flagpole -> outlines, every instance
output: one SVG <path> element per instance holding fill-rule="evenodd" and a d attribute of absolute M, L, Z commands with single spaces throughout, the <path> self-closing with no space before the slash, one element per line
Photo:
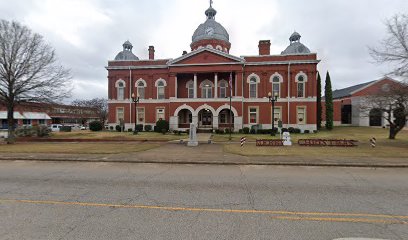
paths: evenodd
<path fill-rule="evenodd" d="M 230 117 L 229 115 L 230 120 L 229 129 L 229 141 L 233 140 L 232 139 L 231 133 L 232 131 L 231 127 L 232 123 L 232 71 L 230 74 L 230 78 L 229 82 L 230 88 L 230 111 L 229 113 Z"/>

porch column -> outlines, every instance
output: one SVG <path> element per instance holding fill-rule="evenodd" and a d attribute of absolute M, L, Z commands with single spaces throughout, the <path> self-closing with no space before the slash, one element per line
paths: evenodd
<path fill-rule="evenodd" d="M 218 129 L 219 125 L 219 116 L 217 116 L 213 115 L 213 127 L 214 129 Z"/>
<path fill-rule="evenodd" d="M 214 98 L 218 98 L 218 75 L 219 74 L 215 73 L 214 80 L 215 87 L 214 92 Z"/>
<path fill-rule="evenodd" d="M 197 74 L 194 74 L 194 98 L 197 98 Z"/>
<path fill-rule="evenodd" d="M 177 75 L 176 73 L 175 80 L 175 98 L 178 98 L 177 94 L 178 88 L 178 82 Z"/>

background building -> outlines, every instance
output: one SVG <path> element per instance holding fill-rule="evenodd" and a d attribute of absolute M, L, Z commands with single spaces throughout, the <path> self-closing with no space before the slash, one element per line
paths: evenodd
<path fill-rule="evenodd" d="M 300 42 L 301 35 L 295 31 L 289 38 L 290 44 L 281 54 L 270 55 L 270 40 L 259 40 L 259 55 L 238 57 L 229 54 L 231 46 L 229 35 L 225 28 L 215 20 L 216 10 L 211 6 L 205 11 L 206 21 L 195 30 L 190 44 L 191 52 L 183 52 L 183 56 L 173 59 L 155 59 L 155 50 L 153 46 L 149 47 L 149 59 L 141 60 L 132 53 L 132 44 L 127 40 L 123 45 L 123 49 L 113 60 L 108 62 L 108 99 L 109 111 L 108 124 L 117 125 L 123 122 L 126 129 L 133 128 L 135 120 L 135 109 L 131 99 L 132 94 L 138 94 L 140 98 L 136 111 L 138 124 L 153 125 L 161 118 L 170 122 L 170 129 L 188 129 L 190 123 L 195 123 L 199 129 L 207 129 L 228 128 L 231 121 L 235 132 L 244 127 L 256 126 L 265 129 L 270 129 L 272 122 L 272 111 L 268 96 L 269 92 L 277 96 L 273 120 L 277 123 L 281 119 L 285 127 L 295 127 L 304 130 L 316 130 L 316 79 L 318 59 L 316 53 L 311 53 L 309 49 Z"/>

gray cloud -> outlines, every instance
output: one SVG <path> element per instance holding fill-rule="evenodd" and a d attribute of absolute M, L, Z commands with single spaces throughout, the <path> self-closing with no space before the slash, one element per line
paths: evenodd
<path fill-rule="evenodd" d="M 134 53 L 140 58 L 148 58 L 147 49 L 149 45 L 155 45 L 157 58 L 176 58 L 185 50 L 190 50 L 191 36 L 200 23 L 205 21 L 204 11 L 208 6 L 208 0 L 178 0 L 174 1 L 156 0 L 143 1 L 83 0 L 20 0 L 20 1 L 0 1 L 0 16 L 7 20 L 17 20 L 43 35 L 55 48 L 62 64 L 73 71 L 75 85 L 74 98 L 106 97 L 107 93 L 107 72 L 104 68 L 108 60 L 113 59 L 118 52 L 122 50 L 122 43 L 126 40 L 130 40 L 134 46 Z M 238 56 L 258 54 L 257 46 L 260 39 L 271 39 L 273 54 L 279 54 L 289 43 L 288 38 L 295 29 L 303 36 L 301 41 L 317 54 L 322 61 L 318 67 L 324 76 L 326 71 L 330 71 L 334 89 L 379 78 L 390 69 L 385 66 L 372 64 L 366 47 L 376 45 L 385 35 L 384 20 L 404 9 L 408 9 L 408 0 L 395 0 L 391 1 L 381 0 L 372 1 L 366 0 L 353 1 L 335 0 L 328 1 L 314 0 L 307 1 L 287 0 L 255 0 L 251 1 L 237 0 L 214 0 L 214 7 L 218 12 L 216 18 L 229 32 L 232 45 L 231 53 Z"/>

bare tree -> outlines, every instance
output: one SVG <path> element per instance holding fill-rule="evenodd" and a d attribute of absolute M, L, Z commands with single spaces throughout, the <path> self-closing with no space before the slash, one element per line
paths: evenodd
<path fill-rule="evenodd" d="M 19 102 L 29 101 L 34 102 L 54 102 L 70 96 L 71 89 L 70 72 L 58 64 L 54 49 L 46 43 L 41 35 L 32 32 L 31 30 L 17 22 L 11 22 L 4 20 L 0 20 L 0 101 L 6 105 L 8 118 L 8 143 L 14 142 L 14 118 L 13 114 L 15 105 Z"/>
<path fill-rule="evenodd" d="M 404 77 L 408 77 L 408 15 L 402 14 L 400 15 L 396 15 L 386 21 L 385 23 L 387 30 L 387 37 L 381 41 L 379 47 L 373 47 L 369 48 L 369 52 L 373 59 L 379 63 L 388 63 L 394 66 L 394 68 L 390 74 Z"/>
<path fill-rule="evenodd" d="M 375 110 L 387 121 L 390 127 L 389 130 L 389 139 L 395 139 L 398 132 L 402 130 L 405 126 L 407 121 L 408 115 L 408 83 L 405 82 L 397 83 L 385 85 L 386 87 L 381 89 L 375 93 L 371 94 L 364 99 L 364 103 L 362 104 L 361 109 L 366 112 L 369 117 L 369 111 Z"/>
<path fill-rule="evenodd" d="M 104 123 L 107 118 L 108 112 L 108 108 L 107 99 L 103 98 L 93 98 L 95 99 L 87 100 L 79 100 L 79 99 L 72 101 L 72 103 L 71 104 L 75 106 L 86 107 L 90 107 L 94 108 L 98 111 L 98 115 L 101 122 Z"/>

